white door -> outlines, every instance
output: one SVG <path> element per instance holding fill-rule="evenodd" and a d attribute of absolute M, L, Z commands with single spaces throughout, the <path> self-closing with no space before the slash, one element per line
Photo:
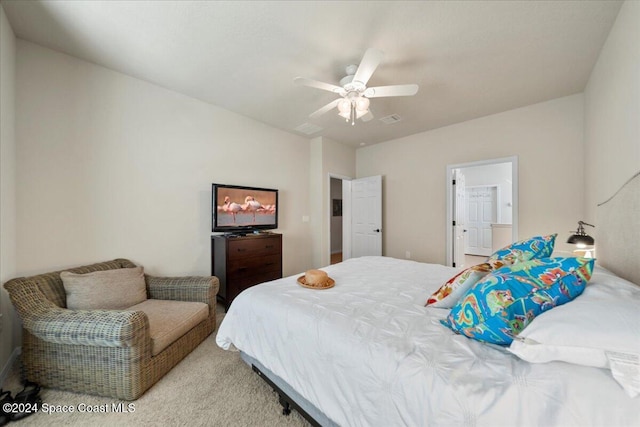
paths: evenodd
<path fill-rule="evenodd" d="M 492 254 L 492 247 L 491 224 L 497 222 L 497 186 L 482 186 L 480 187 L 469 187 L 466 191 L 466 202 L 467 212 L 466 220 L 467 235 L 465 253 L 473 255 L 487 256 Z"/>
<path fill-rule="evenodd" d="M 453 174 L 453 233 L 454 238 L 453 245 L 453 266 L 457 268 L 464 268 L 465 264 L 465 205 L 465 178 L 463 173 L 458 169 L 454 169 Z"/>
<path fill-rule="evenodd" d="M 373 176 L 368 178 L 355 179 L 351 181 L 351 257 L 354 258 L 364 256 L 378 256 L 382 255 L 382 176 Z"/>

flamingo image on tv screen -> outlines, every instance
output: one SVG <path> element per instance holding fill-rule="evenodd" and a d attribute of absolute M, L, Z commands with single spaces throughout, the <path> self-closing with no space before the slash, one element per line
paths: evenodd
<path fill-rule="evenodd" d="M 223 186 L 219 185 L 214 187 L 215 208 L 214 219 L 214 231 L 230 231 L 246 229 L 268 229 L 277 227 L 277 190 L 261 189 L 249 187 Z"/>

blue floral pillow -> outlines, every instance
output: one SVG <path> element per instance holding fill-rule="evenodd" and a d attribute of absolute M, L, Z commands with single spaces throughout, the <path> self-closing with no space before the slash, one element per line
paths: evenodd
<path fill-rule="evenodd" d="M 538 315 L 554 307 L 570 301 L 582 293 L 592 274 L 594 259 L 578 258 L 551 258 L 530 260 L 503 267 L 486 276 L 472 287 L 452 309 L 447 318 L 440 322 L 456 332 L 477 340 L 506 346 Z"/>
<path fill-rule="evenodd" d="M 502 260 L 512 264 L 533 259 L 537 259 L 550 257 L 553 251 L 557 234 L 545 236 L 539 236 L 516 242 L 493 253 L 487 260 Z"/>

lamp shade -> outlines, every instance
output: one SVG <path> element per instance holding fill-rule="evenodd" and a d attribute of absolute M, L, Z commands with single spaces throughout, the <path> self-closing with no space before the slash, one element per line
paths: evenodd
<path fill-rule="evenodd" d="M 567 243 L 576 245 L 583 248 L 587 246 L 591 246 L 594 245 L 594 238 L 585 233 L 584 225 L 594 227 L 593 225 L 586 223 L 582 221 L 578 221 L 578 228 L 575 233 L 568 238 Z"/>
<path fill-rule="evenodd" d="M 369 99 L 361 96 L 362 97 L 357 98 L 356 103 L 356 109 L 365 113 L 367 112 L 369 107 L 370 103 Z"/>
<path fill-rule="evenodd" d="M 589 246 L 594 245 L 594 238 L 586 234 L 582 235 L 577 234 L 573 234 L 568 238 L 567 243 L 572 244 Z"/>
<path fill-rule="evenodd" d="M 351 111 L 351 102 L 349 99 L 343 98 L 343 99 L 339 101 L 337 106 L 340 113 L 349 115 Z"/>

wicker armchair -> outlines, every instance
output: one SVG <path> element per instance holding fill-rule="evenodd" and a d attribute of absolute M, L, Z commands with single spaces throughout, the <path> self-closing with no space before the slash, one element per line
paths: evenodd
<path fill-rule="evenodd" d="M 151 343 L 148 318 L 143 311 L 97 310 L 66 310 L 66 297 L 59 271 L 25 278 L 16 278 L 4 284 L 23 323 L 22 364 L 25 378 L 47 387 L 105 396 L 126 400 L 135 400 L 163 376 L 215 330 L 216 322 L 216 299 L 219 283 L 217 277 L 185 277 L 167 278 L 145 276 L 148 298 L 154 299 L 205 302 L 209 307 L 209 317 L 200 323 L 155 356 L 151 355 Z M 116 260 L 65 270 L 79 273 L 136 267 L 133 263 L 125 259 Z"/>

